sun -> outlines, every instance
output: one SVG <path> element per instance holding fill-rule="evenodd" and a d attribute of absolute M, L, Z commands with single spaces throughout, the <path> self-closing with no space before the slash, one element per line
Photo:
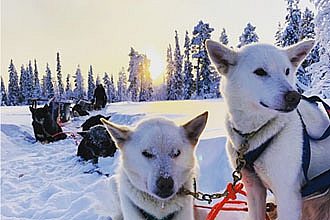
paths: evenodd
<path fill-rule="evenodd" d="M 149 60 L 150 58 L 150 68 L 151 76 L 154 81 L 158 81 L 162 76 L 164 72 L 165 69 L 164 60 L 158 51 L 154 48 L 153 48 L 150 47 L 145 49 L 145 52 L 148 58 Z"/>

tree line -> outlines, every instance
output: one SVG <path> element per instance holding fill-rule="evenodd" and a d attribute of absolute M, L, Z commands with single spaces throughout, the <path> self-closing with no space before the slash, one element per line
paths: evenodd
<path fill-rule="evenodd" d="M 30 98 L 41 98 L 48 99 L 54 97 L 58 99 L 91 99 L 96 85 L 102 83 L 105 88 L 109 102 L 128 101 L 174 100 L 216 98 L 221 96 L 219 89 L 221 78 L 209 60 L 204 42 L 210 38 L 215 29 L 208 24 L 200 20 L 193 30 L 190 37 L 188 30 L 185 34 L 183 48 L 180 47 L 178 31 L 174 35 L 174 47 L 169 43 L 167 50 L 165 74 L 161 85 L 153 86 L 150 70 L 150 61 L 145 54 L 141 54 L 131 46 L 127 71 L 126 73 L 124 66 L 118 74 L 118 79 L 116 83 L 112 74 L 104 73 L 102 80 L 98 74 L 95 81 L 92 64 L 88 69 L 87 92 L 84 87 L 84 79 L 79 64 L 74 75 L 67 74 L 65 87 L 62 81 L 60 54 L 56 55 L 56 77 L 53 76 L 48 63 L 40 81 L 36 59 L 33 64 L 30 60 L 27 66 L 21 65 L 20 78 L 11 59 L 8 72 L 9 74 L 8 91 L 6 91 L 5 85 L 1 76 L 1 105 L 15 105 L 26 104 Z M 313 12 L 307 8 L 302 11 L 299 7 L 299 0 L 287 0 L 287 12 L 284 25 L 280 24 L 274 36 L 275 44 L 280 47 L 285 47 L 295 44 L 301 40 L 315 38 L 315 25 L 319 25 L 319 38 L 317 44 L 297 71 L 297 87 L 301 92 L 305 91 L 320 94 L 324 97 L 330 97 L 330 68 L 328 64 L 330 55 L 328 43 L 330 36 L 329 25 L 324 18 L 330 13 L 326 13 L 327 8 L 323 9 L 323 13 L 319 13 L 316 24 Z M 255 26 L 248 22 L 239 38 L 238 48 L 251 43 L 258 42 L 259 38 Z M 219 41 L 225 45 L 229 45 L 229 40 L 224 27 L 219 36 Z M 72 87 L 72 78 L 74 83 Z"/>

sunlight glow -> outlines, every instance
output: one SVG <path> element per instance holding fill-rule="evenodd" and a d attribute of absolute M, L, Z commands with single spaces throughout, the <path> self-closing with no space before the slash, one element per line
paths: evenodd
<path fill-rule="evenodd" d="M 149 60 L 150 58 L 150 68 L 151 76 L 153 80 L 157 80 L 163 73 L 165 69 L 164 59 L 162 57 L 160 52 L 158 52 L 155 48 L 151 48 L 147 48 L 144 50 L 143 50 L 146 54 L 148 58 Z"/>

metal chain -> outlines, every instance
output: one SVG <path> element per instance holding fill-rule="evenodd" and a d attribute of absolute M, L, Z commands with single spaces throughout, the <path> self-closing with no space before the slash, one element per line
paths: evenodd
<path fill-rule="evenodd" d="M 209 204 L 214 200 L 222 198 L 228 195 L 228 193 L 227 189 L 225 190 L 221 193 L 215 193 L 211 194 L 203 193 L 199 191 L 197 191 L 196 179 L 194 177 L 193 182 L 193 191 L 187 190 L 189 189 L 182 188 L 182 192 L 186 195 L 188 195 L 193 196 L 196 200 L 201 201 L 205 201 Z M 243 143 L 240 146 L 240 148 L 238 152 L 237 151 L 236 168 L 232 174 L 233 181 L 232 182 L 233 188 L 242 178 L 242 174 L 241 172 L 243 168 L 244 168 L 246 164 L 246 159 L 245 161 L 244 156 L 245 152 L 249 149 L 248 139 L 245 139 Z"/>

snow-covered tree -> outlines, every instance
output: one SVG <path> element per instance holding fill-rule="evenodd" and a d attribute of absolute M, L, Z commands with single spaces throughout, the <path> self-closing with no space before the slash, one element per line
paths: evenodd
<path fill-rule="evenodd" d="M 223 28 L 219 38 L 219 42 L 225 45 L 229 45 L 227 44 L 229 43 L 227 34 L 225 28 Z"/>
<path fill-rule="evenodd" d="M 5 106 L 8 105 L 7 95 L 6 90 L 2 76 L 1 77 L 1 99 L 0 97 L 1 101 L 1 106 Z"/>
<path fill-rule="evenodd" d="M 66 78 L 66 81 L 65 94 L 66 99 L 70 99 L 74 96 L 73 95 L 72 87 L 70 79 L 70 74 L 68 74 Z"/>
<path fill-rule="evenodd" d="M 278 24 L 277 32 L 276 30 L 275 37 L 275 45 L 278 46 L 282 46 L 282 38 L 283 28 L 280 22 Z"/>
<path fill-rule="evenodd" d="M 109 76 L 105 71 L 103 79 L 104 87 L 106 92 L 107 98 L 108 103 L 112 103 L 116 101 L 116 93 L 114 84 L 113 75 Z"/>
<path fill-rule="evenodd" d="M 151 101 L 152 99 L 152 94 L 153 92 L 151 75 L 150 70 L 150 61 L 147 57 L 146 55 L 142 55 L 142 61 L 139 66 L 140 85 L 139 101 Z"/>
<path fill-rule="evenodd" d="M 10 61 L 9 70 L 9 76 L 8 93 L 8 105 L 14 106 L 12 105 L 17 105 L 19 101 L 19 90 L 18 79 L 18 75 L 15 67 L 12 60 Z"/>
<path fill-rule="evenodd" d="M 320 49 L 319 48 L 320 57 L 319 61 L 311 65 L 308 69 L 308 71 L 311 77 L 312 82 L 311 83 L 311 89 L 305 92 L 308 95 L 315 94 L 320 95 L 324 98 L 330 98 L 329 90 L 330 86 L 330 79 L 329 81 L 330 75 L 330 44 L 329 46 L 330 38 L 330 22 L 329 24 L 330 16 L 330 3 L 326 0 L 313 0 L 314 3 L 318 11 L 318 13 L 315 19 L 316 29 L 316 34 L 317 38 L 316 39 Z"/>
<path fill-rule="evenodd" d="M 90 65 L 90 68 L 88 72 L 88 89 L 87 96 L 90 101 L 93 98 L 95 87 L 93 74 L 92 65 Z"/>
<path fill-rule="evenodd" d="M 169 47 L 167 49 L 167 57 L 166 62 L 167 60 L 166 73 L 166 89 L 167 93 L 166 98 L 168 100 L 175 100 L 175 94 L 173 89 L 173 85 L 174 77 L 173 78 L 175 67 L 174 69 L 174 64 L 172 52 L 171 46 L 169 43 Z"/>
<path fill-rule="evenodd" d="M 47 76 L 43 75 L 41 81 L 41 97 L 45 99 L 46 99 L 48 95 L 47 95 L 46 80 L 47 82 L 46 78 L 46 77 Z"/>
<path fill-rule="evenodd" d="M 25 68 L 23 64 L 21 66 L 19 81 L 19 103 L 24 104 L 27 97 L 27 88 L 26 84 L 28 76 L 28 72 L 26 68 Z"/>
<path fill-rule="evenodd" d="M 172 89 L 174 93 L 174 99 L 177 100 L 181 100 L 183 97 L 183 83 L 182 68 L 183 56 L 181 55 L 181 51 L 180 49 L 178 35 L 176 30 L 175 33 L 175 42 L 174 61 L 174 71 L 172 85 Z"/>
<path fill-rule="evenodd" d="M 83 77 L 81 71 L 79 64 L 78 66 L 74 77 L 75 87 L 73 91 L 74 97 L 78 99 L 83 99 L 85 94 L 84 87 Z"/>
<path fill-rule="evenodd" d="M 167 96 L 166 86 L 165 82 L 161 84 L 160 85 L 154 86 L 153 96 L 153 100 L 159 101 L 162 100 L 166 100 Z"/>
<path fill-rule="evenodd" d="M 130 58 L 128 70 L 129 76 L 128 82 L 129 82 L 128 92 L 130 96 L 131 101 L 138 101 L 139 89 L 140 82 L 139 78 L 140 78 L 139 74 L 139 70 L 141 63 L 142 59 L 143 59 L 141 55 L 136 52 L 132 46 L 129 55 Z"/>
<path fill-rule="evenodd" d="M 60 99 L 64 96 L 64 88 L 62 78 L 61 68 L 60 59 L 60 55 L 58 51 L 57 53 L 57 65 L 56 69 L 57 73 L 57 81 L 58 95 Z"/>
<path fill-rule="evenodd" d="M 31 61 L 29 61 L 29 64 L 28 64 L 26 69 L 25 72 L 23 79 L 21 79 L 22 82 L 21 87 L 21 91 L 20 89 L 21 95 L 25 98 L 21 101 L 25 104 L 28 104 L 28 100 L 32 98 L 33 97 L 34 85 L 33 87 L 34 81 L 34 75 Z"/>
<path fill-rule="evenodd" d="M 190 99 L 194 91 L 194 83 L 192 71 L 193 69 L 192 62 L 191 64 L 190 58 L 191 42 L 187 30 L 186 32 L 184 46 L 184 60 L 183 79 L 184 77 L 183 86 L 183 98 L 186 99 Z"/>
<path fill-rule="evenodd" d="M 313 64 L 319 61 L 319 45 L 317 44 L 312 50 L 301 65 L 298 70 L 297 73 L 298 82 L 305 84 L 303 85 L 309 87 L 310 87 L 311 81 L 310 75 L 307 72 L 307 68 Z M 301 34 L 300 38 L 303 39 L 314 39 L 315 37 L 314 13 L 310 10 L 306 8 L 302 16 L 301 25 Z"/>
<path fill-rule="evenodd" d="M 314 14 L 310 9 L 306 8 L 305 7 L 305 11 L 303 13 L 301 21 L 300 30 L 301 28 L 301 33 L 300 38 L 303 39 L 314 39 L 315 37 L 315 29 L 314 18 Z"/>
<path fill-rule="evenodd" d="M 239 38 L 239 42 L 240 42 L 237 47 L 239 48 L 243 46 L 251 43 L 258 42 L 259 40 L 259 38 L 255 30 L 257 28 L 250 23 L 248 23 L 244 30 L 242 34 Z"/>
<path fill-rule="evenodd" d="M 118 101 L 126 101 L 127 99 L 127 78 L 126 73 L 124 67 L 123 67 L 121 71 L 120 71 L 118 75 L 117 88 L 117 93 Z"/>
<path fill-rule="evenodd" d="M 301 37 L 301 12 L 299 8 L 298 7 L 299 0 L 287 0 L 287 5 L 288 3 L 287 10 L 288 14 L 286 16 L 285 26 L 286 26 L 283 31 L 281 41 L 281 46 L 284 47 L 292 45 L 300 41 Z"/>
<path fill-rule="evenodd" d="M 208 26 L 210 25 L 201 21 L 194 27 L 192 42 L 192 58 L 196 60 L 195 71 L 196 69 L 196 94 L 197 98 L 206 98 L 211 91 L 211 87 L 210 82 L 211 84 L 212 79 L 210 78 L 212 74 L 210 68 L 211 63 L 207 54 L 205 45 L 205 41 L 211 37 L 211 33 L 215 30 Z"/>
<path fill-rule="evenodd" d="M 210 93 L 205 97 L 208 98 L 219 98 L 220 96 L 220 82 L 221 78 L 219 74 L 213 66 L 211 66 L 210 69 L 210 77 L 209 75 L 210 81 Z"/>
<path fill-rule="evenodd" d="M 44 84 L 45 86 L 46 92 L 45 90 L 46 94 L 45 92 L 45 98 L 49 98 L 47 99 L 54 97 L 55 94 L 53 82 L 52 75 L 51 71 L 49 67 L 49 65 L 47 62 L 46 67 L 46 76 Z"/>
<path fill-rule="evenodd" d="M 40 98 L 41 96 L 41 90 L 39 78 L 39 74 L 38 72 L 36 59 L 34 59 L 34 81 L 33 86 L 34 88 L 32 96 L 34 98 Z"/>

